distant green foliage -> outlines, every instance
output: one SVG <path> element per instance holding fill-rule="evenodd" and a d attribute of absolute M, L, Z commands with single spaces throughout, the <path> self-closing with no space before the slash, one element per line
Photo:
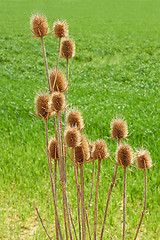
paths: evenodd
<path fill-rule="evenodd" d="M 160 210 L 160 179 L 159 175 L 160 167 L 159 135 L 160 118 L 159 103 L 160 95 L 160 25 L 159 0 L 116 0 L 103 0 L 99 1 L 93 0 L 25 1 L 7 0 L 0 3 L 1 14 L 0 19 L 1 38 L 0 61 L 1 82 L 0 95 L 0 141 L 1 145 L 0 156 L 0 239 L 46 239 L 44 231 L 36 217 L 36 213 L 33 208 L 32 200 L 35 199 L 50 233 L 54 237 L 54 214 L 51 193 L 48 167 L 44 149 L 45 145 L 44 124 L 42 119 L 38 119 L 33 115 L 34 109 L 34 99 L 37 92 L 43 92 L 47 84 L 45 69 L 40 40 L 28 37 L 31 33 L 29 24 L 31 13 L 38 11 L 45 14 L 48 19 L 51 28 L 54 21 L 58 19 L 66 19 L 70 27 L 70 35 L 74 38 L 76 45 L 76 57 L 70 61 L 69 106 L 77 106 L 83 115 L 85 124 L 85 132 L 91 140 L 104 138 L 112 153 L 116 148 L 116 142 L 108 139 L 111 119 L 120 113 L 126 119 L 130 133 L 134 131 L 128 140 L 133 148 L 145 147 L 150 151 L 153 162 L 157 162 L 156 166 L 148 171 L 148 193 L 147 208 L 148 212 L 144 219 L 139 238 L 144 240 L 158 239 L 159 235 Z M 143 172 L 133 168 L 133 172 L 127 171 L 127 216 L 126 239 L 132 239 L 139 220 L 143 202 L 144 190 Z M 122 169 L 118 169 L 118 180 L 112 194 L 106 225 L 106 229 L 117 239 L 121 239 L 122 227 Z M 98 213 L 98 230 L 101 230 L 103 216 L 109 187 L 112 178 L 114 165 L 111 161 L 102 161 L 102 170 L 101 174 Z M 52 34 L 44 38 L 49 67 L 54 67 L 56 63 L 58 47 L 58 42 Z M 68 163 L 68 196 L 72 203 L 72 211 L 76 206 L 76 187 L 73 183 L 73 165 Z M 86 204 L 88 203 L 91 185 L 91 174 L 92 164 L 87 164 L 84 169 L 85 173 L 85 182 Z M 59 64 L 65 73 L 65 62 L 62 58 Z M 53 134 L 53 122 L 50 121 L 49 136 Z M 105 239 L 109 239 L 109 235 L 105 231 Z M 59 201 L 59 209 L 62 201 Z M 91 213 L 90 218 L 94 219 Z"/>

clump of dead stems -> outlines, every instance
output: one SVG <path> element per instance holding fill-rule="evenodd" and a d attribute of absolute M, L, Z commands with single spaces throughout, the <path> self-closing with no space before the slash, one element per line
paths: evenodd
<path fill-rule="evenodd" d="M 98 140 L 91 143 L 83 133 L 84 125 L 82 115 L 78 110 L 70 110 L 67 115 L 67 99 L 69 79 L 69 62 L 75 55 L 75 45 L 73 40 L 69 38 L 68 31 L 68 27 L 66 21 L 58 21 L 53 24 L 53 29 L 50 33 L 47 20 L 44 16 L 38 14 L 31 16 L 31 30 L 34 38 L 40 38 L 41 42 L 45 64 L 48 83 L 48 93 L 38 94 L 35 101 L 36 109 L 36 116 L 43 119 L 46 139 L 46 147 L 49 170 L 55 214 L 55 226 L 56 240 L 71 239 L 81 240 L 92 239 L 96 240 L 98 238 L 97 229 L 98 203 L 98 199 L 101 168 L 101 163 L 115 154 L 109 154 L 106 144 L 104 140 Z M 135 158 L 131 146 L 125 143 L 125 139 L 129 137 L 127 123 L 122 118 L 115 118 L 111 123 L 111 137 L 109 138 L 117 141 L 117 147 L 115 165 L 115 169 L 110 187 L 108 193 L 102 226 L 99 239 L 102 240 L 104 232 L 107 214 L 112 191 L 115 185 L 118 169 L 120 166 L 124 168 L 123 211 L 123 230 L 122 239 L 125 240 L 125 230 L 126 226 L 125 222 L 126 210 L 126 169 L 133 164 L 136 157 L 138 163 L 138 168 L 144 170 L 145 186 L 145 198 L 143 212 L 134 239 L 136 239 L 145 213 L 147 196 L 147 180 L 146 169 L 153 167 L 149 153 L 144 149 L 138 151 Z M 68 160 L 71 160 L 73 167 L 77 192 L 77 207 L 78 229 L 78 234 L 76 231 L 75 222 L 72 215 L 67 196 L 67 168 Z M 56 67 L 49 72 L 44 44 L 44 37 L 54 31 L 55 38 L 59 39 L 57 63 Z M 93 163 L 92 174 L 92 185 L 89 203 L 85 206 L 84 175 L 83 165 Z M 59 216 L 59 212 L 57 204 L 57 172 L 58 168 L 62 189 L 63 212 L 64 220 L 64 227 L 61 220 Z M 95 170 L 94 163 L 98 159 L 98 168 L 96 184 L 96 188 L 94 210 L 94 221 L 90 222 L 88 218 L 93 194 Z M 53 118 L 55 136 L 49 140 L 48 131 L 48 118 Z M 60 54 L 66 61 L 66 73 L 64 74 L 59 68 Z M 34 200 L 34 205 L 42 225 L 49 239 L 53 239 L 48 232 L 41 217 Z M 54 170 L 53 172 L 52 159 L 54 163 Z M 91 232 L 91 223 L 94 230 Z M 109 234 L 111 239 L 113 237 Z"/>

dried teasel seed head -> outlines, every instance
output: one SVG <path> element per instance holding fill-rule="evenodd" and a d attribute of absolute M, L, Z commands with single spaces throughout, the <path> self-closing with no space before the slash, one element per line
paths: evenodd
<path fill-rule="evenodd" d="M 59 92 L 55 92 L 51 95 L 50 108 L 51 112 L 54 111 L 63 111 L 65 108 L 65 98 L 63 94 Z"/>
<path fill-rule="evenodd" d="M 68 147 L 75 147 L 79 146 L 79 145 L 81 142 L 81 136 L 79 130 L 76 128 L 74 128 L 68 127 L 65 132 L 65 142 Z"/>
<path fill-rule="evenodd" d="M 49 96 L 45 94 L 40 94 L 36 97 L 35 102 L 36 108 L 38 117 L 43 118 L 48 118 L 50 113 L 49 110 Z"/>
<path fill-rule="evenodd" d="M 75 44 L 73 40 L 69 39 L 65 39 L 62 41 L 61 48 L 61 54 L 63 58 L 68 59 L 73 58 L 75 55 Z"/>
<path fill-rule="evenodd" d="M 53 26 L 54 30 L 55 37 L 58 38 L 67 37 L 68 33 L 68 27 L 66 21 L 59 21 L 55 22 Z"/>
<path fill-rule="evenodd" d="M 93 154 L 93 159 L 96 160 L 96 159 L 101 160 L 106 158 L 107 156 L 107 149 L 106 144 L 104 140 L 98 140 L 95 142 L 95 146 Z"/>
<path fill-rule="evenodd" d="M 48 32 L 49 28 L 47 21 L 47 19 L 43 16 L 36 14 L 38 15 L 32 15 L 30 20 L 31 28 L 32 33 L 37 37 L 41 37 L 45 36 Z"/>
<path fill-rule="evenodd" d="M 73 111 L 70 111 L 68 115 L 68 120 L 67 118 L 68 122 L 68 125 L 71 127 L 77 127 L 78 130 L 82 130 L 84 126 L 83 121 L 83 120 L 82 116 L 80 112 L 75 110 L 71 110 Z"/>
<path fill-rule="evenodd" d="M 55 139 L 51 139 L 49 143 L 49 154 L 51 159 L 53 159 L 57 160 L 58 158 L 58 149 L 57 140 Z"/>
<path fill-rule="evenodd" d="M 117 163 L 122 166 L 125 167 L 129 166 L 133 164 L 133 153 L 131 148 L 130 145 L 126 144 L 120 144 L 117 149 Z"/>
<path fill-rule="evenodd" d="M 122 139 L 126 137 L 128 133 L 128 129 L 126 121 L 122 120 L 124 119 L 116 118 L 118 119 L 114 119 L 111 123 L 111 130 L 110 130 L 112 138 L 115 139 Z"/>
<path fill-rule="evenodd" d="M 95 148 L 95 143 L 93 142 L 94 143 L 89 142 L 89 146 L 90 154 L 90 159 L 93 160 L 94 160 L 93 158 L 94 154 L 93 156 Z"/>
<path fill-rule="evenodd" d="M 89 161 L 90 155 L 90 151 L 88 142 L 86 138 L 84 137 L 86 136 L 81 135 L 81 142 L 79 146 L 77 147 L 75 147 L 75 162 L 81 163 L 85 163 L 88 159 Z"/>
<path fill-rule="evenodd" d="M 62 72 L 59 69 L 58 71 L 54 70 L 55 71 L 51 71 L 50 74 L 50 82 L 51 90 L 54 91 L 61 92 L 65 92 L 67 89 L 67 83 L 65 78 Z M 55 81 L 56 78 L 56 83 Z"/>
<path fill-rule="evenodd" d="M 152 166 L 152 160 L 148 151 L 143 149 L 139 150 L 141 151 L 137 151 L 136 155 L 136 159 L 138 164 L 138 168 L 140 169 L 151 168 Z"/>

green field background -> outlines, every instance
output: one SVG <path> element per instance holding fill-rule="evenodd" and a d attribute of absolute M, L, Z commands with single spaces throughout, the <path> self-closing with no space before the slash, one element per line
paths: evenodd
<path fill-rule="evenodd" d="M 44 122 L 33 115 L 34 110 L 34 101 L 36 94 L 46 92 L 47 82 L 40 40 L 28 37 L 32 34 L 30 30 L 30 15 L 38 12 L 46 15 L 51 31 L 54 22 L 58 19 L 68 21 L 70 36 L 75 40 L 76 48 L 76 57 L 70 61 L 70 81 L 68 97 L 68 109 L 74 106 L 80 110 L 84 118 L 85 126 L 84 131 L 88 138 L 94 141 L 101 138 L 105 140 L 112 154 L 116 149 L 116 141 L 109 140 L 111 120 L 118 115 L 124 117 L 128 124 L 129 132 L 133 132 L 128 141 L 132 146 L 134 150 L 145 146 L 150 152 L 153 162 L 157 164 L 147 172 L 148 180 L 148 188 L 147 211 L 143 221 L 138 239 L 148 240 L 155 239 L 160 239 L 160 148 L 159 140 L 160 134 L 160 42 L 160 0 L 154 0 L 51 0 L 41 1 L 21 0 L 0 0 L 0 100 L 0 239 L 29 240 L 35 239 L 42 240 L 47 238 L 37 218 L 32 201 L 35 200 L 51 236 L 55 240 L 54 214 L 47 161 L 45 153 L 45 141 Z M 143 172 L 132 167 L 127 172 L 127 213 L 126 239 L 133 239 L 143 206 L 144 192 L 144 185 Z M 122 215 L 123 169 L 119 168 L 116 185 L 112 195 L 106 224 L 106 228 L 115 239 L 122 239 Z M 115 166 L 111 160 L 102 161 L 98 210 L 98 234 L 101 229 L 108 191 Z M 68 197 L 75 222 L 77 226 L 76 197 L 76 188 L 72 163 L 68 162 Z M 52 33 L 44 38 L 49 68 L 55 67 L 57 59 L 58 41 Z M 92 171 L 92 164 L 88 164 L 84 166 L 85 178 L 85 193 L 87 206 L 90 195 Z M 58 206 L 62 217 L 61 185 L 59 181 L 58 186 Z M 93 234 L 94 204 L 94 196 L 89 217 Z M 49 136 L 54 136 L 53 119 L 49 119 Z M 66 62 L 62 58 L 59 65 L 65 74 L 66 68 Z M 103 239 L 111 239 L 106 231 Z"/>

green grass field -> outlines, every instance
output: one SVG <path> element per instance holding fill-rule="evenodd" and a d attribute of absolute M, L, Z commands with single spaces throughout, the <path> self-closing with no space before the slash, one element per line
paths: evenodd
<path fill-rule="evenodd" d="M 68 100 L 69 106 L 76 106 L 82 113 L 86 124 L 85 132 L 90 139 L 94 140 L 104 138 L 112 153 L 116 148 L 116 142 L 108 139 L 111 119 L 120 114 L 127 120 L 129 131 L 134 131 L 128 141 L 134 149 L 144 146 L 150 151 L 153 162 L 158 162 L 153 168 L 147 171 L 148 177 L 148 189 L 147 210 L 138 239 L 148 240 L 155 239 L 160 239 L 160 162 L 159 139 L 160 133 L 159 129 L 160 125 L 160 90 L 159 86 L 160 80 L 160 5 L 159 0 L 77 0 L 41 1 L 21 0 L 0 1 L 0 29 L 1 33 L 0 66 L 1 77 L 0 100 L 0 224 L 0 239 L 17 240 L 47 239 L 37 217 L 32 202 L 34 198 L 51 236 L 55 239 L 54 216 L 47 159 L 44 152 L 45 144 L 45 135 L 43 121 L 32 114 L 34 110 L 34 99 L 37 92 L 43 92 L 47 84 L 45 69 L 40 40 L 28 37 L 30 34 L 30 17 L 33 12 L 39 12 L 46 15 L 51 29 L 53 22 L 59 19 L 66 19 L 69 25 L 70 36 L 74 38 L 76 45 L 76 57 L 70 61 L 70 82 Z M 143 206 L 144 186 L 143 172 L 131 167 L 132 171 L 127 170 L 127 226 L 126 239 L 133 239 Z M 118 180 L 112 194 L 106 226 L 114 239 L 122 239 L 122 211 L 123 169 L 119 168 Z M 98 231 L 100 232 L 109 188 L 113 173 L 114 164 L 109 160 L 102 163 L 98 211 Z M 45 43 L 49 67 L 55 67 L 57 58 L 58 42 L 51 33 L 45 39 Z M 68 196 L 73 214 L 76 222 L 76 186 L 74 182 L 73 165 L 68 163 Z M 91 186 L 91 175 L 92 163 L 84 166 L 85 176 L 85 184 L 86 204 L 88 204 L 89 194 Z M 58 182 L 59 209 L 62 209 L 60 184 Z M 50 119 L 49 136 L 54 135 L 53 123 Z M 65 61 L 60 59 L 60 66 L 65 72 Z M 90 211 L 90 222 L 93 222 L 94 207 Z M 110 239 L 106 231 L 104 239 Z M 92 202 L 94 206 L 94 197 Z"/>

